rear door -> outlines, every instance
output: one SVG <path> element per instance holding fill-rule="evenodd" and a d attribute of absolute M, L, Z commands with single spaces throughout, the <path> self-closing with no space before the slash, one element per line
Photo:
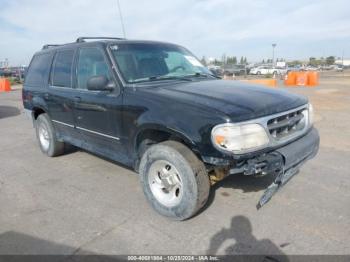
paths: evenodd
<path fill-rule="evenodd" d="M 86 142 L 84 147 L 94 152 L 101 154 L 118 161 L 125 163 L 127 161 L 125 149 L 121 143 L 122 119 L 122 98 L 121 89 L 117 86 L 115 90 L 111 91 L 92 91 L 87 89 L 87 82 L 91 77 L 104 75 L 111 81 L 118 85 L 112 74 L 111 66 L 104 50 L 101 47 L 90 46 L 79 48 L 77 52 L 76 76 L 74 102 L 74 109 L 76 126 Z"/>
<path fill-rule="evenodd" d="M 49 109 L 49 113 L 52 121 L 60 136 L 65 140 L 79 146 L 80 140 L 79 134 L 74 127 L 75 122 L 74 115 L 74 97 L 75 93 L 73 87 L 73 68 L 75 52 L 75 49 L 66 49 L 56 51 L 52 66 L 49 89 L 45 96 Z"/>

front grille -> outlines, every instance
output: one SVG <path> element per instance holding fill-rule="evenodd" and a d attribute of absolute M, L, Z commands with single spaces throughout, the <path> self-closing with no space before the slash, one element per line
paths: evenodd
<path fill-rule="evenodd" d="M 290 112 L 268 120 L 267 125 L 270 134 L 273 138 L 277 140 L 286 139 L 291 136 L 305 129 L 306 121 L 305 113 L 307 112 L 307 108 L 303 108 L 295 111 Z"/>

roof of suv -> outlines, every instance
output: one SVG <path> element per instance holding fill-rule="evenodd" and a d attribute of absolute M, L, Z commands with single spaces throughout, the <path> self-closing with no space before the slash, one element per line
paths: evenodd
<path fill-rule="evenodd" d="M 165 42 L 149 40 L 131 40 L 120 38 L 114 38 L 116 39 L 108 38 L 85 38 L 93 41 L 89 41 L 79 40 L 82 39 L 86 39 L 84 38 L 78 38 L 76 42 L 69 43 L 63 44 L 48 44 L 43 46 L 43 47 L 38 53 L 60 49 L 64 48 L 68 48 L 80 46 L 99 45 L 105 46 L 109 44 L 116 43 L 123 43 L 127 44 L 138 43 L 161 44 L 171 44 Z M 101 39 L 102 40 L 97 40 L 97 39 Z"/>

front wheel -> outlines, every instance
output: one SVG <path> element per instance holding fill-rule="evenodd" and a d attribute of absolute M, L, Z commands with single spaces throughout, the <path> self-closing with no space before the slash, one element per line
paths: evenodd
<path fill-rule="evenodd" d="M 141 182 L 145 196 L 155 210 L 160 214 L 176 220 L 184 220 L 189 218 L 196 214 L 204 205 L 207 201 L 210 187 L 209 178 L 204 165 L 191 150 L 181 143 L 174 141 L 167 141 L 162 143 L 151 146 L 143 155 L 140 164 L 140 172 Z"/>

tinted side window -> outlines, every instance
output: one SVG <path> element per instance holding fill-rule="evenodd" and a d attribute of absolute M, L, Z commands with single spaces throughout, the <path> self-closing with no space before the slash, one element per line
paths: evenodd
<path fill-rule="evenodd" d="M 77 88 L 82 89 L 87 89 L 87 82 L 91 77 L 96 76 L 100 76 L 105 75 L 109 80 L 111 79 L 108 65 L 105 60 L 103 54 L 101 50 L 97 48 L 82 48 L 79 52 L 79 57 L 77 67 Z"/>
<path fill-rule="evenodd" d="M 67 50 L 63 51 L 59 51 L 57 52 L 55 57 L 52 75 L 52 84 L 53 86 L 66 87 L 72 87 L 72 67 L 74 54 L 74 50 Z"/>
<path fill-rule="evenodd" d="M 46 53 L 44 54 L 39 54 L 34 56 L 26 74 L 25 80 L 25 84 L 28 85 L 42 85 L 48 82 L 48 73 L 51 65 L 51 61 L 52 57 L 50 53 Z"/>

